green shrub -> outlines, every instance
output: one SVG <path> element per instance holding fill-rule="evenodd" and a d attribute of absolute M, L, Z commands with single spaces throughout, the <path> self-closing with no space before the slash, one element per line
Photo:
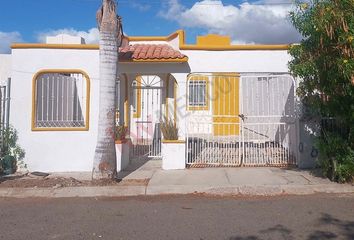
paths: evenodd
<path fill-rule="evenodd" d="M 23 160 L 25 156 L 25 151 L 17 144 L 18 138 L 17 131 L 12 127 L 7 128 L 9 129 L 4 130 L 3 135 L 4 133 L 4 140 L 2 148 L 1 146 L 0 167 L 0 173 L 10 174 L 16 172 L 18 166 L 25 168 L 27 167 Z M 1 172 L 1 168 L 2 170 L 4 172 Z"/>
<path fill-rule="evenodd" d="M 116 125 L 115 134 L 115 140 L 124 140 L 126 137 L 127 132 L 127 128 L 126 126 L 122 126 L 118 125 L 117 127 Z"/>
<path fill-rule="evenodd" d="M 303 39 L 300 43 L 291 47 L 289 51 L 292 57 L 289 67 L 293 76 L 301 79 L 297 91 L 298 96 L 305 107 L 309 116 L 305 117 L 309 119 L 324 119 L 328 117 L 336 120 L 335 127 L 321 123 L 321 131 L 317 139 L 320 155 L 320 165 L 325 175 L 334 181 L 343 182 L 352 180 L 354 175 L 354 160 L 353 156 L 354 146 L 354 25 L 354 0 L 333 1 L 329 0 L 315 0 L 310 2 L 295 1 L 297 7 L 289 14 L 294 27 L 302 34 Z"/>
<path fill-rule="evenodd" d="M 333 181 L 342 182 L 349 182 L 353 181 L 354 173 L 354 149 L 352 149 L 347 140 L 343 138 L 340 134 L 331 132 L 325 132 L 318 140 L 317 145 L 320 151 L 319 162 L 324 175 L 331 179 Z"/>
<path fill-rule="evenodd" d="M 174 122 L 175 121 L 169 120 L 165 117 L 162 123 L 161 124 L 161 131 L 165 140 L 178 140 L 178 134 L 179 130 Z"/>

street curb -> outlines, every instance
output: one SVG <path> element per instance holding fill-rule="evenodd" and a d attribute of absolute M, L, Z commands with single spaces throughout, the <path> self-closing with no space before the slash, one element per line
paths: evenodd
<path fill-rule="evenodd" d="M 306 195 L 320 193 L 334 193 L 339 194 L 354 193 L 354 186 L 334 184 L 328 185 L 326 184 L 320 185 L 255 185 L 233 186 L 223 186 L 219 187 L 213 186 L 197 186 L 173 185 L 151 186 L 113 186 L 79 187 L 49 188 L 0 188 L 0 197 L 7 198 L 63 198 L 86 197 L 117 197 L 140 196 L 175 195 L 198 194 L 225 196 L 268 196 L 291 195 Z"/>
<path fill-rule="evenodd" d="M 242 186 L 212 187 L 192 186 L 188 186 L 184 188 L 186 186 L 148 186 L 147 191 L 147 195 L 179 194 L 191 194 L 195 193 L 226 196 L 229 195 L 256 196 L 267 196 L 290 195 L 306 195 L 320 193 L 354 193 L 354 186 L 344 185 L 336 185 L 334 186 L 322 185 L 258 185 L 246 185 Z"/>
<path fill-rule="evenodd" d="M 145 195 L 146 190 L 145 186 L 102 186 L 100 187 L 67 187 L 54 189 L 52 188 L 12 188 L 0 189 L 0 197 L 11 198 L 63 198 L 86 197 L 117 197 L 134 196 Z"/>

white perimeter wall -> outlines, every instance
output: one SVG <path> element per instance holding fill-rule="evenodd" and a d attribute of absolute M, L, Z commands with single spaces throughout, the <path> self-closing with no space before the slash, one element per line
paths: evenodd
<path fill-rule="evenodd" d="M 14 49 L 12 55 L 13 59 L 12 68 L 12 100 L 11 104 L 10 123 L 19 131 L 19 143 L 26 152 L 26 156 L 25 161 L 30 171 L 44 171 L 48 172 L 71 171 L 91 171 L 97 135 L 97 123 L 99 84 L 98 80 L 99 74 L 99 54 L 98 50 L 79 50 L 33 49 Z M 57 131 L 39 132 L 31 131 L 32 95 L 32 80 L 35 73 L 44 69 L 79 69 L 85 71 L 90 78 L 91 85 L 90 116 L 90 126 L 89 131 Z"/>

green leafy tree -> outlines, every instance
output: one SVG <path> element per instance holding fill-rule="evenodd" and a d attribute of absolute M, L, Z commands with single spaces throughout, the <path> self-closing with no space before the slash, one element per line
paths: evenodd
<path fill-rule="evenodd" d="M 293 58 L 289 65 L 291 73 L 301 80 L 298 90 L 299 95 L 306 110 L 305 117 L 321 119 L 321 133 L 318 139 L 318 144 L 320 152 L 320 164 L 325 174 L 333 180 L 342 182 L 352 180 L 354 175 L 354 52 L 354 0 L 315 0 L 310 3 L 297 2 L 296 8 L 291 14 L 291 19 L 294 26 L 304 37 L 300 44 L 291 47 L 290 52 Z M 334 118 L 336 122 L 330 125 L 322 119 Z"/>

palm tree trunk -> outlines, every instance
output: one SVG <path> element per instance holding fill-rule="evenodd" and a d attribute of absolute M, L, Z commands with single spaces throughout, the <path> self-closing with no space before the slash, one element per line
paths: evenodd
<path fill-rule="evenodd" d="M 100 88 L 99 105 L 98 136 L 94 159 L 92 177 L 94 179 L 104 179 L 116 177 L 116 164 L 115 141 L 115 82 L 117 78 L 118 62 L 118 29 L 119 27 L 116 12 L 116 6 L 114 0 L 103 0 L 103 3 L 97 14 L 97 18 L 100 32 L 99 53 L 100 57 L 99 74 Z"/>

